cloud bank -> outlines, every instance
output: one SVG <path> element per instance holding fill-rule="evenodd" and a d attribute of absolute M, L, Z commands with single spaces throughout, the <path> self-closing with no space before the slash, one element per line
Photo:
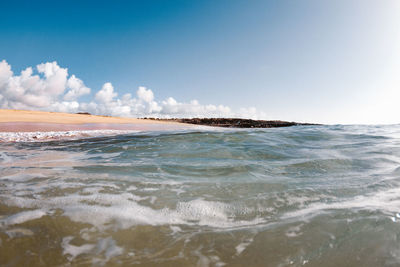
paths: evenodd
<path fill-rule="evenodd" d="M 108 82 L 104 84 L 100 90 L 95 93 L 93 99 L 89 102 L 79 102 L 80 97 L 91 93 L 91 89 L 85 86 L 84 82 L 74 75 L 68 75 L 68 68 L 62 68 L 55 62 L 40 63 L 36 68 L 28 67 L 18 75 L 14 74 L 10 65 L 3 59 L 0 63 L 0 108 L 7 109 L 18 109 L 52 111 L 73 113 L 80 112 L 90 112 L 91 114 L 127 117 L 159 117 L 163 118 L 176 117 L 234 117 L 258 119 L 265 118 L 265 114 L 253 108 L 242 108 L 234 112 L 230 107 L 222 105 L 202 105 L 196 99 L 187 103 L 179 102 L 172 97 L 160 101 L 156 101 L 153 91 L 144 87 L 139 87 L 134 95 L 128 93 L 119 97 L 112 84 Z"/>

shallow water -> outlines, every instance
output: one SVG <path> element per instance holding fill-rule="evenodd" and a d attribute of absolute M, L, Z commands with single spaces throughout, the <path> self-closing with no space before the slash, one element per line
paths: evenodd
<path fill-rule="evenodd" d="M 15 266 L 105 265 L 178 266 L 400 266 L 400 126 L 297 126 L 288 128 L 239 130 L 213 129 L 167 132 L 127 133 L 120 135 L 72 140 L 41 142 L 0 143 L 0 265 Z M 29 136 L 18 140 L 30 141 Z"/>

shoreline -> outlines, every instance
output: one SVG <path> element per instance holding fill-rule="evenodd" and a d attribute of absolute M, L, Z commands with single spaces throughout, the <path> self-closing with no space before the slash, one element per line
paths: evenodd
<path fill-rule="evenodd" d="M 76 114 L 38 111 L 16 110 L 12 110 L 0 109 L 0 132 L 40 132 L 63 131 L 80 131 L 103 130 L 141 131 L 153 131 L 176 130 L 186 129 L 189 127 L 193 127 L 194 125 L 187 124 L 176 122 L 167 122 L 133 118 L 126 118 L 106 116 L 101 116 L 86 114 Z"/>
<path fill-rule="evenodd" d="M 192 128 L 196 126 L 222 127 L 225 128 L 272 128 L 296 126 L 306 126 L 319 125 L 321 124 L 303 123 L 274 120 L 259 120 L 232 118 L 174 118 L 170 119 L 154 118 L 127 118 L 107 116 L 92 115 L 88 113 L 73 114 L 68 113 L 37 111 L 0 109 L 0 132 L 38 132 L 61 131 L 79 131 L 102 130 L 118 130 L 151 131 L 178 130 Z"/>
<path fill-rule="evenodd" d="M 31 123 L 44 123 L 67 124 L 87 124 L 91 123 L 122 124 L 131 124 L 135 123 L 142 124 L 183 124 L 178 122 L 167 122 L 151 120 L 147 119 L 129 118 L 116 117 L 108 116 L 103 116 L 87 114 L 78 114 L 55 112 L 38 111 L 20 110 L 16 110 L 0 109 L 0 123 L 22 122 Z"/>

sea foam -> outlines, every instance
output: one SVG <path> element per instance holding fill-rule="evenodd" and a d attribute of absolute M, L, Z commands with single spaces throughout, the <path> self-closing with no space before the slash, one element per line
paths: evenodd
<path fill-rule="evenodd" d="M 81 131 L 59 131 L 37 132 L 0 132 L 0 142 L 27 142 L 48 141 L 57 140 L 89 138 L 91 137 L 106 136 L 126 134 L 141 132 L 134 130 L 83 130 Z"/>

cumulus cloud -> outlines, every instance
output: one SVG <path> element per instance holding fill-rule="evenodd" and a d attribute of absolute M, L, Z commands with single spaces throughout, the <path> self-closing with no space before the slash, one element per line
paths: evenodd
<path fill-rule="evenodd" d="M 12 109 L 33 109 L 59 111 L 73 112 L 79 108 L 79 103 L 74 100 L 83 95 L 90 93 L 90 89 L 86 87 L 82 81 L 74 76 L 68 77 L 68 69 L 59 67 L 56 62 L 47 63 L 43 63 L 36 66 L 36 74 L 34 74 L 34 69 L 29 67 L 24 70 L 18 75 L 14 75 L 9 64 L 4 60 L 0 62 L 0 107 Z"/>
<path fill-rule="evenodd" d="M 154 100 L 154 96 L 153 92 L 149 89 L 147 89 L 144 87 L 139 87 L 138 92 L 137 90 L 137 95 L 139 99 L 144 101 L 145 102 L 150 103 Z"/>
<path fill-rule="evenodd" d="M 265 114 L 257 111 L 255 108 L 243 108 L 236 112 L 224 105 L 202 105 L 197 100 L 193 100 L 187 103 L 179 102 L 172 97 L 170 97 L 162 101 L 157 101 L 152 90 L 143 87 L 139 87 L 134 97 L 129 93 L 119 97 L 112 84 L 108 82 L 103 85 L 101 89 L 94 94 L 94 98 L 88 102 L 79 101 L 79 98 L 84 95 L 90 94 L 91 89 L 85 86 L 84 82 L 74 75 L 68 75 L 68 69 L 60 67 L 56 62 L 48 62 L 37 65 L 35 69 L 29 67 L 22 71 L 19 75 L 15 75 L 7 62 L 4 60 L 0 62 L 0 108 L 11 109 L 27 109 L 66 112 L 74 113 L 80 111 L 89 112 L 93 114 L 129 117 L 160 117 L 164 118 L 179 117 L 237 117 L 258 119 L 265 118 Z"/>
<path fill-rule="evenodd" d="M 109 103 L 113 101 L 113 100 L 117 95 L 118 94 L 114 92 L 114 89 L 111 83 L 105 83 L 100 91 L 97 92 L 95 96 L 95 100 L 96 100 L 100 103 Z"/>
<path fill-rule="evenodd" d="M 75 100 L 79 98 L 80 96 L 91 93 L 90 92 L 90 88 L 86 87 L 83 82 L 83 81 L 75 77 L 75 75 L 73 75 L 68 79 L 67 83 L 67 87 L 71 89 L 64 95 L 63 99 L 68 101 L 69 100 Z"/>

